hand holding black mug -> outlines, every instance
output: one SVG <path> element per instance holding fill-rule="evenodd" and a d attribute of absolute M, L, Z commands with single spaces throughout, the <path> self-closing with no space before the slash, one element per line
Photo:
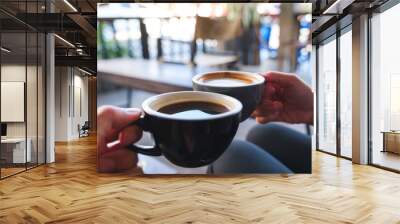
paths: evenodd
<path fill-rule="evenodd" d="M 215 93 L 191 91 L 184 91 L 161 94 L 151 97 L 144 101 L 142 105 L 143 117 L 132 119 L 129 123 L 123 122 L 127 127 L 121 127 L 121 133 L 117 142 L 112 143 L 110 149 L 101 150 L 100 161 L 104 161 L 104 156 L 110 153 L 114 153 L 116 146 L 121 148 L 127 156 L 127 150 L 137 153 L 153 156 L 163 156 L 174 164 L 184 167 L 198 167 L 207 165 L 213 162 L 224 152 L 231 142 L 238 128 L 242 106 L 239 101 L 231 97 Z M 132 141 L 124 140 L 124 130 L 132 127 L 140 128 L 135 131 L 145 130 L 151 133 L 155 141 L 155 146 L 143 146 L 132 144 Z M 104 141 L 103 130 L 99 130 L 99 135 Z M 100 111 L 104 113 L 104 109 L 100 107 Z M 104 118 L 104 114 L 100 114 L 99 117 Z M 114 140 L 117 138 L 108 138 Z"/>
<path fill-rule="evenodd" d="M 155 146 L 141 146 L 133 144 L 128 147 L 132 151 L 143 154 L 153 156 L 163 156 L 176 165 L 190 168 L 204 166 L 214 162 L 224 152 L 231 142 L 238 128 L 242 106 L 239 101 L 231 97 L 214 93 L 191 91 L 182 91 L 162 94 L 151 97 L 143 102 L 142 107 L 144 113 L 141 119 L 131 124 L 141 127 L 143 130 L 151 133 L 155 141 Z"/>

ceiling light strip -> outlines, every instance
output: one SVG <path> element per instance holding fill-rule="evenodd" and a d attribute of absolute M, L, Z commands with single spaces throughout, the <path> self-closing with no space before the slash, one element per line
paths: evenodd
<path fill-rule="evenodd" d="M 60 36 L 56 34 L 53 35 L 68 45 L 73 48 L 75 48 L 75 45 L 74 45 L 70 42 Z"/>
<path fill-rule="evenodd" d="M 355 2 L 355 0 L 337 0 L 331 4 L 326 10 L 324 10 L 323 14 L 326 15 L 332 14 L 333 15 L 338 15 L 343 14 L 344 9 L 345 9 L 349 6 Z"/>
<path fill-rule="evenodd" d="M 82 69 L 78 67 L 78 71 L 79 70 L 84 73 L 89 75 L 89 76 L 93 75 L 87 71 Z"/>
<path fill-rule="evenodd" d="M 78 11 L 68 0 L 64 0 L 65 4 L 67 4 L 74 12 L 78 12 Z"/>
<path fill-rule="evenodd" d="M 10 53 L 12 51 L 6 48 L 2 47 L 0 48 L 2 52 L 3 51 L 7 53 Z"/>
<path fill-rule="evenodd" d="M 333 4 L 328 7 L 323 13 L 324 14 L 332 13 L 331 10 L 338 5 L 341 0 L 336 0 Z"/>

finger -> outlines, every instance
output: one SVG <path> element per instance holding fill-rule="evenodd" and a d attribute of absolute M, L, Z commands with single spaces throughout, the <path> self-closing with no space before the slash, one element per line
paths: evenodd
<path fill-rule="evenodd" d="M 136 142 L 141 139 L 142 135 L 142 130 L 140 127 L 136 126 L 130 126 L 128 127 L 123 129 L 120 133 L 119 138 L 120 144 L 125 146 L 133 143 Z"/>
<path fill-rule="evenodd" d="M 102 150 L 101 154 L 104 155 L 114 152 L 136 142 L 141 139 L 142 135 L 142 130 L 140 127 L 136 126 L 129 126 L 131 127 L 124 128 L 119 134 L 119 135 L 118 139 L 112 142 L 108 143 L 106 148 Z"/>
<path fill-rule="evenodd" d="M 256 116 L 260 116 L 267 115 L 271 113 L 274 113 L 283 109 L 283 105 L 282 102 L 279 101 L 265 100 L 258 106 L 254 112 L 255 117 Z"/>
<path fill-rule="evenodd" d="M 276 92 L 276 89 L 274 85 L 270 83 L 268 83 L 265 85 L 264 96 L 263 98 L 266 99 L 273 99 Z"/>
<path fill-rule="evenodd" d="M 108 130 L 111 131 L 119 130 L 130 124 L 131 122 L 136 120 L 140 118 L 141 112 L 139 109 L 133 108 L 125 109 L 117 107 L 111 106 L 100 107 L 98 113 L 98 117 L 99 123 L 106 122 L 106 123 L 110 123 L 111 127 L 107 127 L 112 129 L 114 130 Z"/>
<path fill-rule="evenodd" d="M 262 111 L 260 112 L 254 113 L 255 118 L 260 117 L 269 117 L 277 113 L 279 113 L 279 111 L 264 112 Z"/>
<path fill-rule="evenodd" d="M 263 124 L 267 123 L 267 122 L 264 117 L 257 117 L 256 120 L 257 123 Z"/>
<path fill-rule="evenodd" d="M 108 135 L 106 134 L 108 133 L 102 133 L 98 132 L 97 139 L 97 155 L 100 156 L 104 154 L 109 152 L 109 151 L 118 149 L 117 147 L 113 147 L 111 150 L 111 146 L 115 145 L 117 142 L 118 138 L 118 134 Z"/>
<path fill-rule="evenodd" d="M 104 106 L 99 108 L 98 113 L 98 121 L 99 126 L 98 131 L 98 155 L 102 155 L 121 148 L 119 141 L 117 141 L 119 136 L 120 126 L 123 128 L 131 122 L 138 119 L 140 116 L 140 109 L 124 109 L 112 106 Z"/>
<path fill-rule="evenodd" d="M 263 124 L 274 121 L 279 121 L 279 112 L 275 112 L 275 113 L 270 114 L 266 116 L 264 116 L 256 117 L 256 121 L 259 123 Z"/>
<path fill-rule="evenodd" d="M 137 166 L 138 158 L 137 154 L 134 152 L 130 150 L 124 149 L 117 151 L 113 156 L 117 159 L 118 163 L 115 164 L 115 169 L 116 171 L 120 171 L 130 169 Z"/>
<path fill-rule="evenodd" d="M 277 101 L 272 101 L 267 104 L 269 105 L 264 105 L 264 106 L 257 109 L 253 114 L 256 118 L 264 118 L 261 120 L 276 120 L 281 112 L 283 108 L 283 106 L 281 102 Z"/>
<path fill-rule="evenodd" d="M 97 159 L 97 169 L 99 169 L 100 164 L 100 160 L 101 156 L 106 149 L 107 151 L 107 144 L 106 140 L 104 136 L 103 137 L 99 131 L 97 134 L 97 151 L 96 155 Z"/>
<path fill-rule="evenodd" d="M 118 135 L 119 137 L 118 131 L 114 130 L 115 129 L 110 128 L 103 136 L 105 142 L 108 143 L 118 140 Z"/>
<path fill-rule="evenodd" d="M 292 74 L 279 72 L 271 71 L 264 74 L 263 74 L 265 78 L 267 83 L 269 82 L 272 83 L 276 83 L 283 87 L 286 87 L 292 85 L 294 79 L 296 79 L 296 76 Z"/>
<path fill-rule="evenodd" d="M 141 115 L 141 110 L 136 108 L 125 108 L 127 109 L 122 109 L 118 111 L 114 114 L 115 118 L 113 125 L 113 128 L 120 130 L 124 128 L 131 123 L 139 119 Z"/>
<path fill-rule="evenodd" d="M 273 101 L 273 103 L 272 108 L 277 111 L 279 111 L 283 110 L 283 103 L 280 101 Z"/>
<path fill-rule="evenodd" d="M 125 170 L 135 167 L 137 163 L 138 159 L 137 154 L 132 151 L 126 149 L 123 149 L 104 155 L 100 158 L 100 163 L 98 164 L 98 168 L 99 172 L 113 172 Z"/>
<path fill-rule="evenodd" d="M 121 144 L 120 140 L 118 140 L 120 139 L 116 140 L 107 144 L 107 148 L 102 151 L 101 156 L 104 156 L 112 154 L 119 150 L 124 148 L 126 145 Z"/>
<path fill-rule="evenodd" d="M 259 110 L 255 110 L 252 115 L 255 117 L 267 116 L 268 112 L 265 111 L 261 109 L 257 109 Z"/>
<path fill-rule="evenodd" d="M 97 167 L 97 171 L 100 172 L 110 172 L 114 171 L 115 167 L 115 161 L 111 158 L 100 158 L 98 161 Z"/>

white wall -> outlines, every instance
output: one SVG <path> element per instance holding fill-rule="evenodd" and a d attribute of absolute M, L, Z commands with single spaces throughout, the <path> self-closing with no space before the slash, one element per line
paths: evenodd
<path fill-rule="evenodd" d="M 78 69 L 70 67 L 56 67 L 56 75 L 55 107 L 55 124 L 56 126 L 55 141 L 67 141 L 79 138 L 78 125 L 83 125 L 88 119 L 88 78 L 81 72 Z"/>
<path fill-rule="evenodd" d="M 65 67 L 56 67 L 55 70 L 55 141 L 67 141 L 69 137 L 68 135 L 69 131 L 69 126 L 68 122 L 69 112 L 68 110 L 69 106 L 69 95 L 68 97 L 70 78 L 68 75 L 69 68 Z"/>

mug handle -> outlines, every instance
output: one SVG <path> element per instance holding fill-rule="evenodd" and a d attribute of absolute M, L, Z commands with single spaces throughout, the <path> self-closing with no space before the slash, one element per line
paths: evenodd
<path fill-rule="evenodd" d="M 150 156 L 161 156 L 162 154 L 161 150 L 158 148 L 156 144 L 153 146 L 146 146 L 140 145 L 132 144 L 126 147 L 129 148 L 127 149 L 134 151 L 134 152 Z M 129 124 L 131 125 L 128 126 L 135 125 L 136 125 L 142 128 L 144 132 L 145 131 L 149 131 L 150 133 L 152 132 L 148 130 L 146 126 L 144 117 L 142 115 L 139 119 Z"/>

